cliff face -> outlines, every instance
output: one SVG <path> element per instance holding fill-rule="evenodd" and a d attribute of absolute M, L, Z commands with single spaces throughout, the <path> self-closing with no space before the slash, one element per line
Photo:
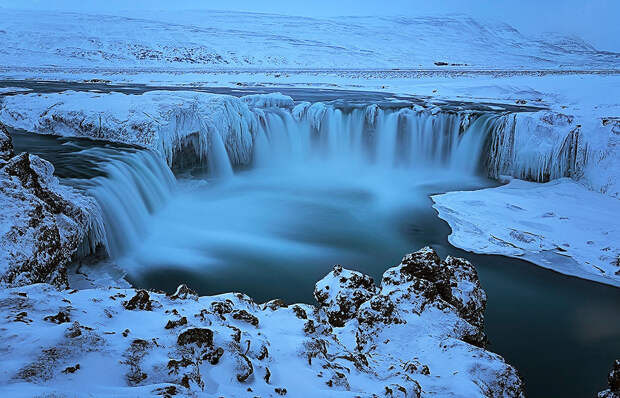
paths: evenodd
<path fill-rule="evenodd" d="M 43 284 L 7 289 L 0 293 L 1 333 L 6 345 L 4 371 L 0 376 L 0 388 L 10 393 L 12 388 L 44 394 L 111 394 L 117 396 L 309 396 L 376 396 L 399 397 L 443 396 L 464 397 L 523 397 L 522 383 L 516 371 L 499 356 L 484 349 L 483 314 L 486 299 L 473 266 L 465 260 L 450 257 L 442 261 L 432 249 L 425 248 L 405 257 L 401 264 L 385 271 L 380 288 L 367 276 L 338 266 L 318 283 L 315 290 L 318 306 L 304 304 L 286 305 L 280 299 L 258 304 L 244 294 L 232 293 L 209 297 L 199 297 L 183 284 L 173 296 L 133 289 L 91 289 L 76 291 L 59 291 Z"/>
<path fill-rule="evenodd" d="M 6 128 L 0 124 L 0 206 L 2 210 L 0 217 L 0 284 L 12 286 L 19 286 L 32 283 L 45 282 L 60 287 L 65 287 L 67 283 L 64 267 L 78 248 L 89 228 L 90 214 L 95 206 L 95 202 L 72 189 L 60 184 L 57 178 L 53 176 L 53 166 L 48 162 L 38 157 L 27 153 L 15 154 Z"/>

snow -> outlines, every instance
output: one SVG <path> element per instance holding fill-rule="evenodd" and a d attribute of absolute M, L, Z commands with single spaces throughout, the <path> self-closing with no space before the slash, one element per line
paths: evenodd
<path fill-rule="evenodd" d="M 484 308 L 484 296 L 472 266 L 464 260 L 446 259 L 446 263 L 424 261 L 437 255 L 427 248 L 403 259 L 403 264 L 386 271 L 380 292 L 369 277 L 349 270 L 337 269 L 317 284 L 317 291 L 328 286 L 340 296 L 343 305 L 354 296 L 354 284 L 341 284 L 334 273 L 342 273 L 340 280 L 356 275 L 368 282 L 372 292 L 358 301 L 347 302 L 360 310 L 349 312 L 343 326 L 330 325 L 321 301 L 318 306 L 303 304 L 287 305 L 276 299 L 259 306 L 247 296 L 237 293 L 199 297 L 182 285 L 173 296 L 117 287 L 59 291 L 44 283 L 0 291 L 0 320 L 4 360 L 0 373 L 0 392 L 15 397 L 36 395 L 157 396 L 168 390 L 183 396 L 241 396 L 245 395 L 276 396 L 285 389 L 289 397 L 322 396 L 393 396 L 420 397 L 484 397 L 491 393 L 495 396 L 523 397 L 522 386 L 515 371 L 499 356 L 467 342 L 481 331 L 482 326 L 469 323 L 462 307 L 446 293 L 433 297 L 428 294 L 443 283 L 459 285 L 461 277 L 476 285 L 470 299 L 476 302 L 476 314 Z"/>
<path fill-rule="evenodd" d="M 280 93 L 273 93 L 269 94 L 264 94 L 248 95 L 241 97 L 241 100 L 249 105 L 254 107 L 265 108 L 273 107 L 282 108 L 291 108 L 295 105 L 293 99 L 289 96 L 284 95 Z"/>
<path fill-rule="evenodd" d="M 570 275 L 620 287 L 620 245 L 618 239 L 620 232 L 618 217 L 620 213 L 620 200 L 589 190 L 573 180 L 563 178 L 543 184 L 523 181 L 514 179 L 504 186 L 468 192 L 453 192 L 433 196 L 434 206 L 441 218 L 448 222 L 452 230 L 449 240 L 454 246 L 477 253 L 498 254 L 526 259 L 540 266 Z"/>
<path fill-rule="evenodd" d="M 557 35 L 552 37 L 527 37 L 506 23 L 476 20 L 462 15 L 408 18 L 402 17 L 359 17 L 313 18 L 241 12 L 209 11 L 146 12 L 120 15 L 94 15 L 69 12 L 39 11 L 21 11 L 2 8 L 0 22 L 0 39 L 6 44 L 0 53 L 0 64 L 13 67 L 137 67 L 162 68 L 220 67 L 363 68 L 405 68 L 409 67 L 446 68 L 480 67 L 485 68 L 616 68 L 619 54 L 599 51 L 580 39 Z M 445 62 L 447 66 L 436 66 L 436 62 Z"/>

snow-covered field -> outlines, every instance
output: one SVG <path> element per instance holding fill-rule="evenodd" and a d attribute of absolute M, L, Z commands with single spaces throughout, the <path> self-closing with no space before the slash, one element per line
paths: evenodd
<path fill-rule="evenodd" d="M 0 8 L 0 41 L 7 44 L 0 49 L 0 65 L 14 67 L 150 67 L 154 68 L 207 66 L 218 67 L 418 68 L 439 67 L 512 68 L 616 68 L 619 55 L 598 50 L 580 38 L 549 34 L 537 37 L 527 37 L 508 24 L 488 21 L 479 21 L 462 15 L 438 17 L 358 17 L 314 18 L 222 11 L 148 12 L 132 15 L 91 15 L 68 12 L 38 11 L 19 11 Z"/>

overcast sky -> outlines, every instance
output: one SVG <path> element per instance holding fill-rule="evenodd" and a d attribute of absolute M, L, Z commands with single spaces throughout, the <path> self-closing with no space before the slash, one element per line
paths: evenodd
<path fill-rule="evenodd" d="M 0 0 L 1 6 L 14 8 L 56 9 L 117 14 L 127 9 L 175 10 L 182 9 L 210 9 L 247 11 L 309 16 L 369 15 L 399 15 L 410 16 L 461 13 L 480 18 L 489 18 L 508 22 L 525 34 L 535 34 L 551 31 L 579 35 L 599 49 L 620 52 L 620 0 L 480 0 L 476 1 L 452 0 L 309 0 L 132 0 Z"/>

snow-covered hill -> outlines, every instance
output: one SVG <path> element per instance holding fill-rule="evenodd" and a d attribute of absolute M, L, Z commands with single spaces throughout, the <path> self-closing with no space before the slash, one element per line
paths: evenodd
<path fill-rule="evenodd" d="M 224 11 L 147 12 L 134 16 L 88 15 L 68 12 L 11 10 L 0 8 L 0 67 L 138 67 L 157 68 L 168 67 L 270 68 L 429 68 L 462 67 L 485 68 L 616 68 L 620 63 L 620 54 L 599 51 L 579 38 L 554 35 L 527 37 L 508 24 L 475 20 L 461 15 L 437 17 L 362 17 L 314 18 Z"/>

